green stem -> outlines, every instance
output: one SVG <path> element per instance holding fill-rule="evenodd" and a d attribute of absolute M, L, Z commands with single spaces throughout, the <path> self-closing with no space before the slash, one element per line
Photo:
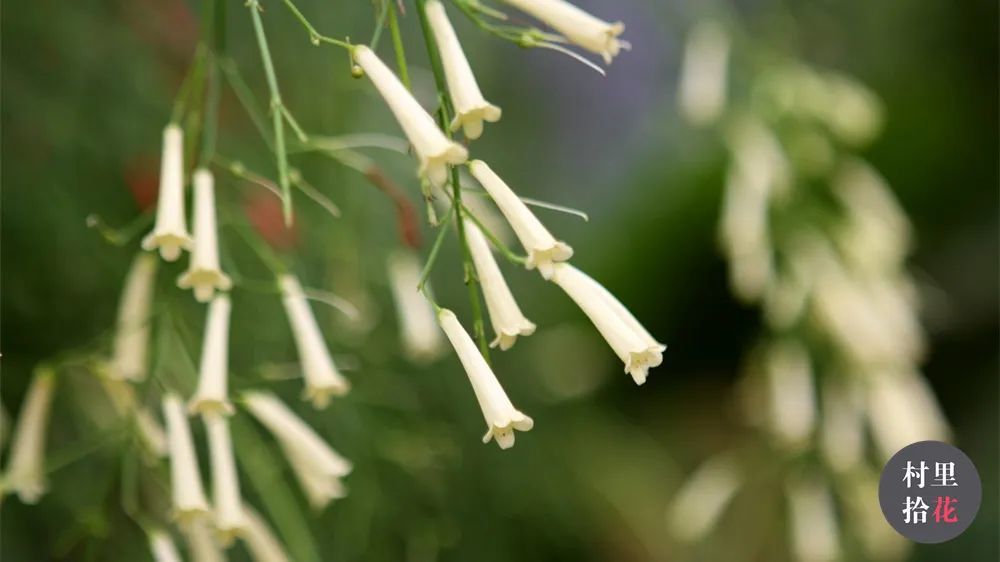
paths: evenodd
<path fill-rule="evenodd" d="M 450 218 L 456 206 L 453 205 L 449 207 L 444 218 L 444 222 L 438 226 L 438 233 L 428 255 L 427 260 L 421 273 L 417 289 L 423 291 L 424 287 L 438 255 L 444 239 L 447 232 L 446 223 Z"/>
<path fill-rule="evenodd" d="M 377 18 L 376 25 L 373 35 L 369 43 L 369 47 L 374 51 L 375 51 L 386 23 L 389 11 L 394 0 L 383 0 L 382 7 Z"/>
<path fill-rule="evenodd" d="M 329 43 L 350 49 L 352 47 L 350 43 L 333 38 L 319 33 L 291 0 L 283 0 L 284 4 L 295 16 L 299 21 L 308 31 L 310 38 L 310 42 L 317 46 L 320 42 Z M 257 0 L 249 0 L 253 3 L 257 3 Z"/>
<path fill-rule="evenodd" d="M 403 43 L 397 19 L 396 8 L 393 4 L 394 0 L 386 0 L 388 6 L 388 14 L 390 31 L 394 50 L 396 57 L 398 70 L 400 79 L 407 89 L 411 89 L 410 81 Z"/>
<path fill-rule="evenodd" d="M 255 97 L 243 78 L 234 62 L 231 58 L 226 57 L 219 60 L 219 65 L 223 72 L 231 89 L 246 112 L 270 150 L 274 150 L 273 143 L 267 129 L 266 120 L 259 108 Z"/>

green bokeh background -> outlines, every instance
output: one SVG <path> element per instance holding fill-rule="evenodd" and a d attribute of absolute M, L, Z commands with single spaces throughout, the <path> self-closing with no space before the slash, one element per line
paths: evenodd
<path fill-rule="evenodd" d="M 327 308 L 318 308 L 335 356 L 344 360 L 356 391 L 320 414 L 298 403 L 298 381 L 268 382 L 355 463 L 350 496 L 317 515 L 307 511 L 287 468 L 266 439 L 257 460 L 297 504 L 323 560 L 689 560 L 665 533 L 666 506 L 685 475 L 706 456 L 753 439 L 733 407 L 733 385 L 759 325 L 758 313 L 733 301 L 714 238 L 726 156 L 715 138 L 681 124 L 674 95 L 684 33 L 705 7 L 701 2 L 638 0 L 579 4 L 627 23 L 632 50 L 615 61 L 605 78 L 552 52 L 526 51 L 482 34 L 452 11 L 487 98 L 504 107 L 504 116 L 472 148 L 522 194 L 582 208 L 592 220 L 546 213 L 545 222 L 576 249 L 575 263 L 606 284 L 670 349 L 645 386 L 636 388 L 578 310 L 533 273 L 504 268 L 526 313 L 541 329 L 495 360 L 496 369 L 516 404 L 537 421 L 510 452 L 479 444 L 483 421 L 460 368 L 451 354 L 426 367 L 412 367 L 400 355 L 384 268 L 385 254 L 399 244 L 391 204 L 356 173 L 315 155 L 293 157 L 308 179 L 345 210 L 337 221 L 307 201 L 298 201 L 299 243 L 284 255 L 306 284 L 344 292 L 350 263 L 369 289 L 374 330 L 362 337 Z M 2 26 L 2 403 L 16 417 L 32 368 L 41 361 L 78 346 L 106 345 L 122 280 L 138 243 L 113 247 L 85 224 L 95 212 L 112 226 L 131 222 L 155 185 L 160 135 L 198 37 L 198 5 L 181 0 L 118 2 L 5 2 Z M 864 154 L 887 178 L 914 222 L 919 243 L 911 263 L 925 294 L 925 323 L 932 341 L 925 370 L 962 447 L 978 465 L 984 484 L 983 508 L 969 532 L 947 544 L 914 548 L 914 560 L 997 560 L 998 342 L 997 7 L 992 1 L 849 1 L 740 2 L 727 9 L 760 44 L 854 75 L 884 98 L 887 119 L 884 133 Z M 51 493 L 33 508 L 7 497 L 2 504 L 0 554 L 5 562 L 57 560 L 143 560 L 148 556 L 142 531 L 119 510 L 120 459 L 115 450 L 102 450 L 51 474 Z M 286 103 L 309 131 L 331 135 L 373 131 L 399 133 L 367 82 L 350 79 L 343 50 L 315 46 L 279 2 L 265 1 L 264 17 Z M 258 385 L 260 363 L 294 361 L 294 351 L 277 296 L 235 290 L 231 372 L 235 389 Z M 222 97 L 219 152 L 273 178 L 273 162 L 229 90 Z M 319 30 L 364 41 L 372 32 L 369 3 L 301 1 L 300 6 Z M 261 101 L 267 92 L 245 7 L 229 2 L 228 49 Z M 161 269 L 161 291 L 187 350 L 198 350 L 203 310 L 169 284 L 181 265 Z M 454 242 L 448 241 L 432 278 L 439 301 L 469 318 Z M 76 395 L 57 396 L 50 439 L 53 450 L 87 439 Z M 401 19 L 416 91 L 429 101 L 433 88 L 414 15 Z M 234 233 L 223 231 L 224 258 L 249 278 L 268 275 Z M 373 151 L 381 166 L 421 205 L 409 158 Z M 254 189 L 219 170 L 220 204 L 238 213 Z M 770 560 L 779 550 L 744 551 L 739 520 L 721 547 L 728 560 Z M 256 504 L 254 488 L 244 479 L 245 495 Z M 391 61 L 387 36 L 379 49 Z"/>

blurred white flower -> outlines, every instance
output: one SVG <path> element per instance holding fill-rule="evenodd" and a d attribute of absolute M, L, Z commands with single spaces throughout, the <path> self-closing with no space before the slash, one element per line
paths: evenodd
<path fill-rule="evenodd" d="M 553 263 L 569 260 L 573 253 L 572 248 L 563 242 L 556 240 L 538 219 L 508 186 L 482 160 L 472 160 L 469 165 L 471 173 L 490 195 L 508 222 L 528 254 L 526 266 L 529 269 L 537 268 L 546 280 L 552 276 Z"/>
<path fill-rule="evenodd" d="M 535 17 L 563 35 L 569 41 L 589 51 L 601 55 L 606 64 L 610 64 L 623 48 L 628 50 L 628 44 L 618 38 L 624 31 L 625 26 L 622 22 L 608 23 L 563 0 L 503 0 L 507 3 Z"/>
<path fill-rule="evenodd" d="M 47 483 L 45 467 L 45 454 L 46 436 L 55 384 L 55 372 L 48 368 L 42 367 L 36 370 L 25 396 L 12 437 L 12 441 L 6 470 L 2 480 L 3 494 L 16 493 L 23 503 L 34 505 L 47 490 Z"/>
<path fill-rule="evenodd" d="M 211 530 L 205 521 L 196 521 L 182 531 L 188 544 L 188 549 L 192 562 L 224 562 L 225 556 L 213 538 Z"/>
<path fill-rule="evenodd" d="M 770 344 L 765 353 L 764 362 L 768 385 L 770 428 L 773 433 L 783 445 L 793 448 L 803 447 L 810 442 L 815 424 L 816 413 L 815 392 L 808 350 L 795 340 L 787 340 Z"/>
<path fill-rule="evenodd" d="M 845 75 L 837 73 L 831 73 L 824 76 L 828 102 L 819 108 L 833 134 L 848 145 L 859 146 L 866 144 L 877 136 L 882 127 L 884 109 L 880 98 L 866 86 Z"/>
<path fill-rule="evenodd" d="M 801 562 L 831 562 L 840 559 L 839 533 L 833 501 L 829 489 L 814 477 L 801 477 L 790 480 L 787 486 L 790 538 L 794 559 Z"/>
<path fill-rule="evenodd" d="M 116 413 L 120 416 L 127 419 L 131 417 L 135 424 L 141 442 L 149 456 L 146 460 L 151 464 L 155 464 L 157 459 L 166 457 L 169 451 L 167 436 L 163 427 L 146 407 L 138 403 L 133 386 L 128 382 L 107 377 L 100 377 L 100 381 Z"/>
<path fill-rule="evenodd" d="M 330 396 L 342 396 L 350 390 L 350 384 L 338 371 L 331 357 L 321 332 L 298 279 L 292 275 L 286 274 L 279 278 L 282 294 L 282 301 L 288 317 L 299 356 L 305 382 L 304 398 L 312 403 L 315 408 L 322 409 L 328 405 Z"/>
<path fill-rule="evenodd" d="M 182 562 L 182 559 L 169 533 L 161 528 L 155 528 L 148 531 L 148 537 L 151 553 L 155 562 Z"/>
<path fill-rule="evenodd" d="M 503 351 L 511 348 L 519 336 L 528 336 L 534 333 L 536 326 L 524 316 L 517 304 L 503 276 L 487 241 L 477 225 L 470 220 L 463 219 L 466 238 L 470 252 L 483 293 L 492 326 L 496 337 L 491 343 L 491 347 L 499 346 Z"/>
<path fill-rule="evenodd" d="M 141 381 L 146 379 L 151 315 L 157 265 L 156 257 L 148 254 L 141 253 L 136 255 L 127 274 L 119 303 L 117 320 L 113 343 L 112 356 L 109 367 L 109 377 L 119 380 Z"/>
<path fill-rule="evenodd" d="M 915 442 L 927 440 L 950 441 L 951 433 L 949 426 L 931 389 L 921 375 L 912 371 L 888 371 L 877 373 L 869 379 L 867 410 L 875 444 L 886 461 L 903 447 Z"/>
<path fill-rule="evenodd" d="M 842 205 L 845 213 L 844 221 L 836 233 L 835 240 L 843 253 L 860 269 L 867 272 L 880 273 L 897 270 L 903 262 L 912 242 L 912 227 L 904 211 L 900 206 L 888 184 L 870 165 L 859 159 L 851 159 L 842 164 L 833 179 L 831 189 Z"/>
<path fill-rule="evenodd" d="M 427 17 L 439 51 L 449 91 L 456 114 L 450 126 L 452 132 L 462 128 L 466 138 L 472 140 L 480 137 L 483 130 L 483 121 L 496 122 L 501 118 L 501 109 L 485 100 L 482 94 L 455 32 L 448 18 L 444 7 L 439 0 L 429 0 L 425 5 Z"/>
<path fill-rule="evenodd" d="M 153 231 L 143 239 L 141 245 L 144 250 L 151 251 L 158 248 L 162 258 L 167 261 L 175 261 L 180 256 L 181 250 L 191 250 L 192 240 L 187 230 L 185 214 L 184 194 L 183 133 L 180 127 L 170 123 L 163 131 L 163 144 L 159 190 L 156 219 Z"/>
<path fill-rule="evenodd" d="M 730 40 L 726 31 L 718 22 L 706 20 L 698 23 L 689 34 L 685 48 L 679 83 L 679 101 L 682 114 L 694 125 L 706 125 L 717 120 L 722 112 L 726 99 L 727 77 Z"/>
<path fill-rule="evenodd" d="M 601 285 L 591 278 L 568 263 L 555 265 L 552 281 L 564 290 L 567 294 L 588 317 L 611 347 L 624 363 L 625 371 L 629 373 L 637 384 L 642 384 L 646 381 L 648 370 L 661 364 L 662 354 L 666 347 L 653 338 L 649 333 L 622 304 Z"/>
<path fill-rule="evenodd" d="M 304 422 L 276 397 L 271 394 L 259 392 L 249 392 L 243 395 L 245 406 L 276 438 L 313 508 L 321 509 L 332 500 L 345 496 L 345 491 L 340 479 L 352 471 L 352 464 L 335 451 Z"/>
<path fill-rule="evenodd" d="M 438 321 L 455 350 L 468 376 L 488 427 L 482 443 L 486 443 L 493 438 L 502 449 L 508 449 L 514 445 L 515 439 L 514 430 L 527 431 L 533 428 L 533 420 L 515 408 L 497 379 L 494 373 L 483 357 L 470 336 L 461 325 L 452 311 L 442 308 L 438 313 Z"/>
<path fill-rule="evenodd" d="M 465 162 L 469 154 L 464 147 L 446 137 L 431 117 L 394 74 L 377 56 L 371 49 L 363 45 L 357 45 L 353 51 L 353 56 L 377 89 L 396 118 L 413 147 L 420 162 L 418 174 L 438 186 L 444 185 L 448 178 L 448 164 L 457 165 Z"/>
<path fill-rule="evenodd" d="M 401 250 L 389 255 L 387 262 L 388 276 L 393 297 L 396 306 L 397 318 L 400 328 L 400 335 L 405 355 L 413 361 L 420 362 L 430 361 L 438 357 L 444 349 L 444 342 L 437 327 L 434 311 L 431 304 L 418 290 L 421 273 L 421 268 L 416 255 L 412 252 Z"/>
<path fill-rule="evenodd" d="M 719 456 L 706 461 L 697 468 L 676 494 L 668 513 L 668 523 L 674 536 L 684 541 L 695 542 L 707 535 L 715 526 L 739 488 L 741 476 L 734 460 L 727 456 Z"/>
<path fill-rule="evenodd" d="M 200 302 L 208 302 L 216 289 L 225 291 L 230 289 L 232 285 L 230 278 L 220 270 L 218 251 L 218 239 L 213 175 L 206 169 L 198 169 L 193 174 L 193 180 L 195 200 L 194 207 L 194 246 L 188 270 L 178 278 L 177 285 L 183 289 L 193 288 L 196 300 Z"/>
<path fill-rule="evenodd" d="M 234 411 L 228 397 L 228 364 L 229 330 L 231 303 L 227 295 L 219 294 L 211 302 L 208 311 L 201 358 L 198 387 L 188 406 L 190 412 L 194 413 L 217 412 L 229 415 Z"/>
<path fill-rule="evenodd" d="M 228 546 L 234 537 L 242 530 L 244 523 L 239 481 L 234 456 L 233 448 L 228 420 L 217 412 L 210 411 L 203 414 L 203 421 L 206 426 L 211 464 L 214 517 L 214 525 L 221 543 Z"/>
<path fill-rule="evenodd" d="M 864 437 L 865 405 L 864 389 L 852 375 L 827 376 L 822 387 L 822 418 L 820 442 L 821 450 L 827 463 L 836 471 L 845 472 L 855 468 L 863 459 L 865 447 Z"/>
<path fill-rule="evenodd" d="M 245 505 L 243 509 L 246 524 L 240 535 L 245 543 L 250 554 L 255 562 L 289 562 L 289 558 L 284 549 L 263 518 L 253 509 Z"/>
<path fill-rule="evenodd" d="M 195 451 L 188 421 L 181 398 L 171 391 L 163 397 L 163 408 L 166 421 L 170 453 L 171 485 L 174 517 L 182 527 L 186 527 L 193 522 L 206 516 L 210 512 L 204 492 Z"/>

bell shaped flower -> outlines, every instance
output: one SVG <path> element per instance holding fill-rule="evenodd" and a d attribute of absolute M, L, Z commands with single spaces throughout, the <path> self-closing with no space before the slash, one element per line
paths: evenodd
<path fill-rule="evenodd" d="M 188 270 L 178 278 L 177 285 L 183 289 L 193 288 L 196 300 L 200 302 L 208 302 L 216 289 L 225 291 L 230 289 L 232 285 L 230 278 L 220 270 L 218 251 L 218 239 L 213 175 L 206 169 L 198 169 L 193 173 L 194 197 L 194 247 Z"/>
<path fill-rule="evenodd" d="M 429 0 L 425 5 L 426 15 L 439 51 L 446 80 L 456 114 L 450 126 L 452 132 L 462 128 L 466 139 L 473 140 L 479 138 L 483 130 L 483 121 L 494 122 L 499 120 L 502 112 L 500 108 L 486 101 L 482 94 L 455 32 L 447 16 L 445 9 L 440 0 Z"/>
<path fill-rule="evenodd" d="M 308 304 L 303 290 L 297 278 L 287 274 L 280 277 L 279 282 L 282 292 L 282 299 L 298 351 L 305 381 L 304 399 L 309 400 L 315 408 L 322 409 L 327 406 L 330 396 L 342 396 L 350 390 L 350 383 L 337 371 L 316 320 Z"/>
<path fill-rule="evenodd" d="M 490 367 L 486 362 L 473 340 L 461 325 L 452 311 L 442 308 L 438 313 L 438 321 L 455 350 L 469 378 L 487 425 L 487 431 L 483 438 L 484 444 L 493 438 L 502 449 L 510 449 L 515 443 L 514 430 L 527 431 L 533 428 L 533 420 L 515 408 Z"/>
<path fill-rule="evenodd" d="M 564 263 L 555 266 L 551 280 L 566 292 L 588 317 L 612 348 L 625 364 L 625 371 L 629 373 L 638 385 L 646 381 L 648 370 L 661 364 L 662 352 L 667 348 L 657 341 L 613 295 L 597 282 L 571 265 Z"/>
<path fill-rule="evenodd" d="M 252 559 L 256 562 L 290 562 L 283 546 L 278 540 L 261 515 L 248 506 L 244 506 L 245 526 L 240 536 L 245 543 Z"/>
<path fill-rule="evenodd" d="M 23 503 L 34 505 L 47 490 L 45 471 L 45 453 L 46 435 L 55 385 L 55 373 L 47 368 L 40 368 L 34 376 L 25 396 L 13 435 L 7 466 L 2 481 L 3 494 L 15 492 Z"/>
<path fill-rule="evenodd" d="M 109 377 L 116 380 L 142 381 L 146 379 L 152 305 L 157 265 L 157 259 L 149 254 L 140 253 L 134 259 L 127 275 L 120 299 L 111 360 L 108 371 Z"/>
<path fill-rule="evenodd" d="M 181 398 L 171 391 L 163 399 L 163 410 L 166 421 L 170 454 L 171 489 L 174 516 L 181 526 L 185 527 L 201 519 L 210 512 L 203 488 L 196 455 L 188 421 Z"/>
<path fill-rule="evenodd" d="M 485 237 L 477 225 L 471 221 L 463 219 L 465 234 L 474 266 L 481 286 L 492 326 L 496 337 L 491 343 L 491 347 L 499 346 L 501 350 L 511 349 L 518 336 L 528 336 L 534 333 L 536 326 L 524 316 L 517 304 L 501 272 L 494 256 Z"/>
<path fill-rule="evenodd" d="M 353 464 L 335 451 L 304 422 L 273 394 L 254 391 L 243 395 L 244 404 L 251 414 L 274 435 L 313 509 L 321 509 L 332 500 L 343 497 L 346 493 L 340 479 L 350 473 L 353 468 Z"/>
<path fill-rule="evenodd" d="M 224 414 L 232 414 L 233 408 L 228 398 L 228 361 L 229 329 L 231 304 L 228 296 L 221 294 L 213 299 L 209 307 L 203 343 L 198 387 L 188 406 L 189 410 L 193 413 L 218 412 Z"/>
<path fill-rule="evenodd" d="M 211 464 L 214 518 L 217 535 L 223 545 L 230 545 L 233 539 L 243 528 L 244 522 L 240 489 L 228 419 L 216 412 L 207 412 L 202 416 L 207 432 Z"/>
<path fill-rule="evenodd" d="M 142 240 L 141 247 L 148 252 L 158 248 L 162 258 L 167 261 L 175 261 L 179 258 L 181 250 L 191 250 L 192 241 L 186 226 L 184 199 L 183 132 L 180 127 L 170 123 L 163 131 L 163 147 L 161 163 L 160 181 L 156 219 L 153 231 Z"/>
<path fill-rule="evenodd" d="M 503 0 L 508 4 L 536 18 L 561 34 L 569 41 L 591 52 L 601 55 L 606 64 L 610 64 L 622 49 L 628 50 L 628 43 L 617 38 L 624 32 L 625 25 L 621 22 L 608 23 L 564 0 Z"/>
<path fill-rule="evenodd" d="M 446 137 L 434 120 L 423 108 L 391 70 L 385 65 L 371 49 L 364 45 L 354 46 L 353 55 L 355 60 L 375 86 L 394 115 L 410 142 L 419 159 L 418 175 L 425 177 L 434 185 L 441 186 L 448 181 L 448 164 L 455 165 L 464 163 L 468 157 L 468 152 L 464 147 Z"/>
<path fill-rule="evenodd" d="M 538 219 L 508 186 L 483 161 L 475 160 L 469 163 L 471 173 L 489 194 L 509 223 L 528 254 L 526 265 L 528 269 L 537 268 L 545 279 L 551 279 L 554 263 L 568 260 L 573 254 L 572 248 L 563 242 L 556 240 Z"/>
<path fill-rule="evenodd" d="M 444 341 L 438 329 L 434 311 L 431 304 L 418 290 L 421 274 L 421 268 L 415 255 L 408 251 L 398 251 L 391 254 L 388 259 L 388 276 L 393 297 L 396 307 L 401 339 L 405 355 L 412 360 L 420 362 L 429 361 L 438 357 L 444 349 Z"/>

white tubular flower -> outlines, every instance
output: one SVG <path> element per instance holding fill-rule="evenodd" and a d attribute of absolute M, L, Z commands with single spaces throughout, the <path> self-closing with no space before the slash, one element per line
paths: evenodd
<path fill-rule="evenodd" d="M 601 55 L 606 64 L 610 64 L 623 48 L 628 50 L 628 44 L 617 37 L 624 32 L 625 25 L 621 22 L 608 23 L 563 0 L 503 0 L 507 3 L 531 15 L 565 36 L 567 40 L 589 51 Z"/>
<path fill-rule="evenodd" d="M 184 535 L 188 544 L 188 549 L 192 562 L 224 562 L 225 557 L 213 538 L 210 527 L 203 521 L 197 521 L 184 530 Z"/>
<path fill-rule="evenodd" d="M 163 399 L 163 408 L 167 426 L 170 455 L 171 483 L 174 517 L 183 528 L 209 514 L 208 503 L 205 496 L 198 467 L 198 463 L 187 418 L 181 398 L 171 391 Z"/>
<path fill-rule="evenodd" d="M 200 302 L 208 302 L 216 289 L 229 290 L 232 285 L 230 278 L 220 270 L 218 251 L 218 239 L 213 175 L 206 169 L 197 169 L 193 175 L 195 201 L 194 206 L 194 247 L 188 270 L 178 278 L 177 285 L 183 289 L 193 288 L 196 300 Z"/>
<path fill-rule="evenodd" d="M 198 387 L 188 406 L 190 413 L 216 412 L 226 414 L 232 414 L 233 408 L 228 398 L 228 362 L 229 328 L 231 304 L 228 296 L 221 294 L 213 299 L 209 307 L 203 343 Z"/>
<path fill-rule="evenodd" d="M 768 383 L 770 426 L 773 433 L 785 445 L 794 448 L 803 446 L 809 442 L 815 423 L 816 409 L 811 367 L 807 350 L 794 340 L 772 344 L 766 353 L 765 366 Z"/>
<path fill-rule="evenodd" d="M 844 376 L 828 377 L 823 386 L 822 405 L 823 405 L 820 443 L 822 452 L 827 462 L 835 471 L 846 472 L 854 468 L 861 462 L 865 449 L 864 436 L 865 400 L 863 388 L 856 381 Z"/>
<path fill-rule="evenodd" d="M 537 218 L 509 187 L 482 160 L 472 160 L 469 165 L 471 173 L 490 195 L 509 223 L 528 254 L 526 266 L 529 270 L 537 267 L 544 279 L 551 279 L 554 263 L 568 260 L 573 254 L 572 248 L 563 242 L 556 240 Z"/>
<path fill-rule="evenodd" d="M 830 562 L 840 559 L 839 533 L 833 501 L 829 489 L 814 479 L 804 479 L 790 482 L 787 487 L 787 494 L 789 505 L 791 544 L 795 560 L 803 562 Z"/>
<path fill-rule="evenodd" d="M 448 18 L 442 3 L 438 0 L 430 0 L 425 4 L 426 14 L 440 54 L 449 92 L 455 107 L 456 114 L 450 126 L 452 132 L 462 128 L 466 138 L 472 140 L 479 138 L 483 130 L 483 121 L 496 122 L 501 118 L 501 109 L 485 100 L 481 92 L 455 32 Z"/>
<path fill-rule="evenodd" d="M 679 491 L 668 513 L 668 523 L 675 537 L 685 541 L 694 542 L 708 534 L 716 524 L 737 491 L 740 484 L 741 476 L 732 458 L 720 456 L 706 461 L 694 472 Z"/>
<path fill-rule="evenodd" d="M 304 399 L 310 401 L 316 409 L 323 409 L 328 405 L 330 396 L 342 396 L 350 390 L 350 384 L 337 370 L 298 279 L 291 275 L 285 274 L 279 280 L 283 295 L 282 299 L 292 330 L 293 335 L 299 355 L 305 381 Z"/>
<path fill-rule="evenodd" d="M 183 132 L 179 126 L 170 123 L 163 131 L 163 146 L 156 220 L 153 231 L 143 239 L 141 245 L 144 250 L 151 251 L 158 248 L 162 258 L 167 261 L 175 261 L 180 255 L 181 250 L 191 250 L 192 240 L 187 230 L 184 205 Z"/>
<path fill-rule="evenodd" d="M 886 461 L 903 447 L 914 442 L 928 440 L 949 441 L 951 437 L 950 428 L 933 393 L 922 376 L 915 372 L 880 372 L 871 377 L 867 406 L 874 442 Z"/>
<path fill-rule="evenodd" d="M 641 385 L 646 381 L 648 370 L 661 364 L 665 346 L 654 339 L 638 322 L 630 312 L 601 285 L 585 274 L 569 264 L 557 264 L 551 280 L 563 290 L 588 317 L 625 365 L 625 371 L 629 373 L 637 384 Z"/>
<path fill-rule="evenodd" d="M 45 454 L 46 434 L 55 384 L 55 373 L 47 368 L 40 368 L 34 376 L 25 396 L 13 434 L 8 464 L 2 482 L 3 494 L 15 492 L 23 503 L 34 505 L 47 490 L 44 458 Z"/>
<path fill-rule="evenodd" d="M 323 508 L 329 501 L 345 496 L 345 491 L 340 479 L 350 473 L 353 467 L 350 462 L 335 451 L 319 436 L 274 395 L 260 392 L 249 392 L 243 395 L 245 406 L 276 438 L 306 495 L 311 505 L 316 509 Z"/>
<path fill-rule="evenodd" d="M 536 326 L 524 316 L 517 304 L 503 276 L 487 241 L 477 225 L 469 220 L 463 219 L 465 235 L 480 284 L 482 288 L 492 326 L 496 337 L 491 343 L 491 347 L 499 346 L 502 351 L 512 347 L 519 336 L 528 336 L 534 333 Z"/>
<path fill-rule="evenodd" d="M 438 329 L 432 305 L 417 289 L 421 274 L 421 268 L 415 255 L 411 252 L 398 251 L 390 255 L 387 263 L 389 281 L 396 307 L 404 353 L 411 360 L 421 362 L 433 360 L 441 354 L 444 342 Z"/>
<path fill-rule="evenodd" d="M 431 117 L 394 74 L 377 56 L 371 49 L 363 45 L 354 47 L 353 56 L 375 86 L 396 118 L 413 147 L 420 162 L 418 174 L 427 178 L 433 185 L 442 186 L 447 182 L 448 174 L 447 164 L 456 165 L 464 163 L 468 157 L 468 152 L 464 147 L 447 138 Z"/>
<path fill-rule="evenodd" d="M 501 449 L 510 449 L 515 443 L 514 430 L 527 431 L 533 428 L 533 420 L 514 407 L 492 370 L 483 357 L 470 336 L 461 325 L 452 311 L 442 308 L 438 313 L 438 321 L 455 350 L 468 376 L 488 427 L 482 443 L 486 443 L 494 438 Z"/>
<path fill-rule="evenodd" d="M 182 559 L 169 533 L 162 529 L 156 528 L 148 531 L 148 537 L 151 553 L 155 562 L 182 562 Z"/>
<path fill-rule="evenodd" d="M 138 254 L 134 259 L 127 275 L 119 303 L 118 314 L 111 361 L 109 368 L 109 377 L 118 380 L 143 381 L 146 377 L 151 311 L 157 264 L 156 258 L 148 254 Z"/>
<path fill-rule="evenodd" d="M 207 432 L 211 463 L 215 529 L 220 540 L 225 546 L 231 544 L 232 540 L 243 528 L 244 522 L 239 482 L 234 457 L 228 419 L 214 412 L 206 412 L 203 417 Z"/>
<path fill-rule="evenodd" d="M 247 505 L 243 508 L 246 525 L 240 535 L 245 543 L 250 554 L 255 562 L 290 562 L 284 548 L 275 536 L 261 515 Z"/>
<path fill-rule="evenodd" d="M 714 122 L 720 115 L 725 103 L 727 83 L 727 71 L 730 41 L 725 29 L 715 21 L 704 21 L 697 24 L 691 32 L 685 48 L 679 84 L 679 100 L 682 113 L 694 125 L 704 125 Z"/>
<path fill-rule="evenodd" d="M 886 181 L 868 164 L 860 160 L 849 160 L 840 167 L 833 181 L 833 191 L 843 206 L 846 214 L 844 223 L 837 233 L 837 241 L 842 251 L 858 266 L 865 271 L 878 272 L 897 269 L 903 261 L 912 244 L 912 227 Z"/>

